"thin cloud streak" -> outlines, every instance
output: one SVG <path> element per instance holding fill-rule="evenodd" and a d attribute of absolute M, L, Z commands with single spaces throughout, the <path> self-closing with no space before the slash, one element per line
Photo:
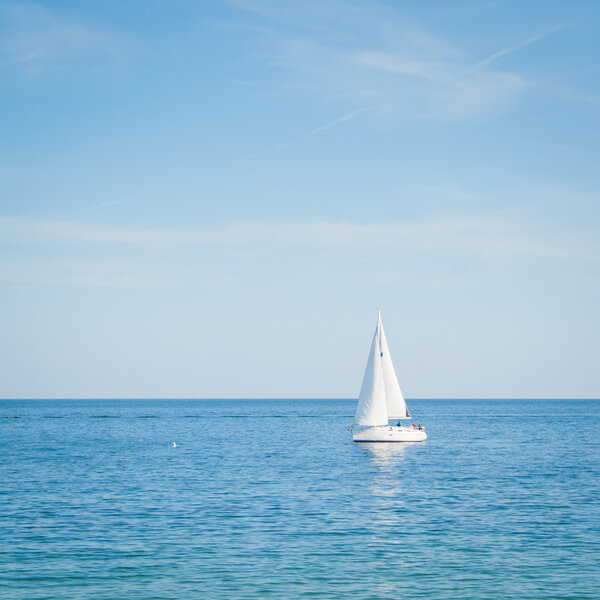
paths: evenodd
<path fill-rule="evenodd" d="M 278 151 L 283 149 L 289 146 L 293 142 L 286 142 L 277 145 L 269 149 L 263 151 L 259 151 L 254 153 L 249 156 L 251 159 L 266 155 L 271 154 Z"/>
<path fill-rule="evenodd" d="M 306 134 L 307 136 L 311 136 L 333 127 L 341 123 L 353 118 L 358 115 L 366 112 L 372 109 L 363 108 L 354 111 L 348 114 L 335 119 L 326 124 L 315 129 Z"/>
<path fill-rule="evenodd" d="M 503 49 L 495 53 L 476 64 L 477 67 L 483 67 L 500 58 L 515 51 L 523 48 L 546 37 L 557 30 L 563 28 L 562 27 L 556 27 L 543 33 L 533 35 L 521 42 Z"/>
<path fill-rule="evenodd" d="M 359 109 L 335 119 L 307 133 L 304 137 L 312 136 L 346 121 L 347 121 L 359 115 L 372 109 L 362 108 L 364 109 Z M 278 145 L 277 145 L 269 149 L 251 154 L 248 158 L 255 158 L 273 153 L 283 149 L 291 145 L 294 141 L 289 141 Z"/>
<path fill-rule="evenodd" d="M 598 262 L 600 257 L 597 232 L 551 230 L 534 227 L 516 219 L 491 214 L 478 217 L 442 217 L 360 225 L 348 222 L 241 221 L 215 226 L 180 228 L 142 227 L 114 227 L 76 222 L 54 221 L 38 221 L 14 218 L 0 218 L 0 232 L 6 244 L 25 245 L 51 245 L 110 244 L 130 246 L 169 246 L 176 247 L 188 245 L 241 248 L 255 247 L 270 251 L 280 248 L 291 247 L 352 250 L 383 249 L 408 252 L 466 252 L 482 258 L 496 258 L 524 256 L 535 258 L 584 260 Z"/>

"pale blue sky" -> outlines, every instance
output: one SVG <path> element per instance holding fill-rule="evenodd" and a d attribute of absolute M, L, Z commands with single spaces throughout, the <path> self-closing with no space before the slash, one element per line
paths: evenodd
<path fill-rule="evenodd" d="M 239 0 L 202 2 L 145 0 L 88 2 L 0 3 L 0 397 L 356 397 L 380 306 L 403 391 L 409 397 L 600 397 L 600 144 L 600 5 L 596 2 L 520 2 L 498 1 L 382 2 Z"/>

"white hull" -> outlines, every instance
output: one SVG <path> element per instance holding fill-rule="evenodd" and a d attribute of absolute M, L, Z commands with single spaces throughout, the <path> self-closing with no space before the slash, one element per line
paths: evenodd
<path fill-rule="evenodd" d="M 409 427 L 389 426 L 377 426 L 359 430 L 352 430 L 353 441 L 358 442 L 419 442 L 424 441 L 428 438 L 423 428 L 421 430 Z"/>

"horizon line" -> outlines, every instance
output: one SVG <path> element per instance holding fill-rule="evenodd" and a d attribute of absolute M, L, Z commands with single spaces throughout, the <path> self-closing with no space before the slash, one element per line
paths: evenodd
<path fill-rule="evenodd" d="M 123 397 L 119 396 L 111 397 L 61 397 L 58 396 L 54 397 L 36 397 L 18 398 L 4 397 L 0 398 L 0 402 L 5 401 L 26 401 L 61 400 L 108 401 L 112 400 L 121 401 L 138 401 L 157 400 L 166 401 L 195 400 L 200 401 L 227 400 L 238 401 L 255 400 L 272 401 L 281 400 L 288 401 L 301 400 L 356 401 L 358 397 L 236 397 L 163 397 L 159 396 L 153 397 Z M 506 397 L 497 397 L 493 396 L 485 397 L 450 397 L 433 396 L 429 397 L 406 397 L 405 399 L 409 401 L 432 400 L 457 400 L 461 401 L 482 400 L 496 400 L 500 401 L 521 400 L 549 400 L 553 401 L 568 400 L 588 400 L 599 401 L 600 397 L 588 396 L 590 397 L 546 397 L 536 396 L 526 397 L 522 396 Z"/>

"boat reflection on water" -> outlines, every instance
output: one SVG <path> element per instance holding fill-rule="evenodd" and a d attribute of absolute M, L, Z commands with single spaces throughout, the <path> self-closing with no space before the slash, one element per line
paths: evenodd
<path fill-rule="evenodd" d="M 367 449 L 374 464 L 383 470 L 389 471 L 397 475 L 398 471 L 391 471 L 391 468 L 396 466 L 404 462 L 406 454 L 410 447 L 415 446 L 422 446 L 423 442 L 406 442 L 402 443 L 388 442 L 364 442 L 357 446 L 361 448 Z"/>
<path fill-rule="evenodd" d="M 371 505 L 373 524 L 378 528 L 394 528 L 400 531 L 404 526 L 407 513 L 410 509 L 406 496 L 406 488 L 412 484 L 407 480 L 409 476 L 409 466 L 406 459 L 411 450 L 417 450 L 411 446 L 423 446 L 422 442 L 407 443 L 381 442 L 364 442 L 359 445 L 360 450 L 366 452 L 373 467 L 368 488 L 372 501 Z M 393 543 L 403 538 L 398 534 Z M 374 543 L 379 537 L 379 532 L 373 538 Z"/>

